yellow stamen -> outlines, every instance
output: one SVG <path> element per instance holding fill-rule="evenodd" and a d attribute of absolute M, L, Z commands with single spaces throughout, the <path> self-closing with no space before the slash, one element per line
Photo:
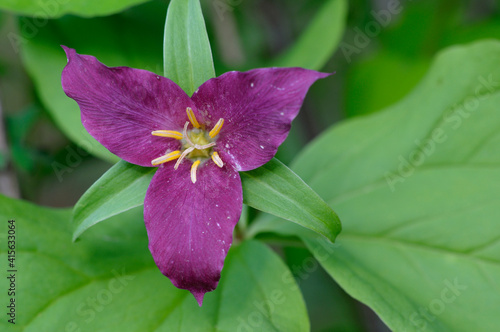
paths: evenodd
<path fill-rule="evenodd" d="M 196 172 L 198 167 L 201 162 L 202 161 L 198 160 L 194 162 L 191 167 L 191 179 L 193 183 L 196 183 L 197 179 L 196 176 Z"/>
<path fill-rule="evenodd" d="M 190 107 L 187 107 L 186 112 L 189 119 L 189 120 L 193 126 L 193 127 L 198 128 L 200 128 L 200 125 L 197 120 L 194 113 Z"/>
<path fill-rule="evenodd" d="M 218 153 L 214 151 L 211 156 L 212 159 L 215 164 L 221 168 L 222 168 L 224 164 L 222 160 L 218 154 Z"/>
<path fill-rule="evenodd" d="M 179 151 L 173 151 L 161 157 L 155 159 L 151 162 L 153 166 L 159 165 L 166 162 L 177 159 L 181 156 L 181 152 Z"/>
<path fill-rule="evenodd" d="M 218 135 L 224 123 L 224 119 L 222 118 L 221 117 L 213 128 L 209 133 L 209 135 L 212 139 L 213 138 Z"/>
<path fill-rule="evenodd" d="M 176 131 L 168 130 L 157 130 L 150 133 L 154 136 L 166 137 L 173 138 L 179 140 L 181 140 L 183 137 L 182 133 Z"/>

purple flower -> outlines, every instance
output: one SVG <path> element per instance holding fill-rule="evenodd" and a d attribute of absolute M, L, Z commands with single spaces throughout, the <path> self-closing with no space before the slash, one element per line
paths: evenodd
<path fill-rule="evenodd" d="M 275 154 L 279 145 L 283 142 L 310 86 L 317 80 L 330 75 L 300 68 L 273 68 L 257 69 L 246 72 L 229 72 L 207 81 L 190 97 L 171 80 L 147 71 L 125 67 L 108 68 L 94 57 L 76 54 L 75 50 L 63 46 L 69 61 L 62 73 L 62 85 L 66 94 L 80 105 L 82 123 L 88 132 L 110 151 L 128 162 L 146 167 L 159 167 L 147 191 L 144 206 L 144 215 L 149 241 L 149 248 L 157 266 L 173 283 L 176 287 L 189 290 L 201 306 L 204 294 L 216 288 L 226 255 L 231 245 L 233 230 L 240 216 L 242 207 L 242 187 L 238 171 L 252 170 L 268 162 Z"/>

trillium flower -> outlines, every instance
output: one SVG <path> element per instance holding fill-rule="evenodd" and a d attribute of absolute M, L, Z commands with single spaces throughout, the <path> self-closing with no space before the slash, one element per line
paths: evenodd
<path fill-rule="evenodd" d="M 148 71 L 124 67 L 108 68 L 92 56 L 76 54 L 75 50 L 63 47 L 69 60 L 62 73 L 62 85 L 66 94 L 79 104 L 83 126 L 92 136 L 110 151 L 128 162 L 145 167 L 158 167 L 147 191 L 144 206 L 144 217 L 149 240 L 149 248 L 156 264 L 163 274 L 169 278 L 176 287 L 189 290 L 201 306 L 205 293 L 214 290 L 218 284 L 225 257 L 232 243 L 232 233 L 242 211 L 242 186 L 238 172 L 251 170 L 261 166 L 270 160 L 286 137 L 309 88 L 316 80 L 330 75 L 301 68 L 266 68 L 240 72 L 229 72 L 205 82 L 190 97 L 173 81 Z"/>

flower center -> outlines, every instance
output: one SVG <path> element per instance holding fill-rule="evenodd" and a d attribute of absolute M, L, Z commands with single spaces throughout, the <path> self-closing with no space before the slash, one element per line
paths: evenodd
<path fill-rule="evenodd" d="M 191 108 L 189 106 L 186 111 L 189 121 L 186 121 L 182 133 L 177 131 L 169 130 L 158 130 L 151 133 L 152 135 L 157 136 L 178 139 L 182 144 L 181 150 L 173 151 L 151 161 L 152 165 L 156 166 L 170 161 L 177 160 L 174 166 L 175 171 L 185 158 L 192 160 L 191 173 L 191 179 L 194 184 L 196 181 L 196 172 L 201 163 L 206 161 L 210 157 L 215 164 L 220 167 L 225 166 L 217 152 L 212 150 L 216 143 L 216 137 L 219 133 L 224 123 L 224 119 L 220 118 L 213 128 L 207 133 L 204 127 L 199 124 Z M 193 128 L 188 131 L 190 122 Z"/>

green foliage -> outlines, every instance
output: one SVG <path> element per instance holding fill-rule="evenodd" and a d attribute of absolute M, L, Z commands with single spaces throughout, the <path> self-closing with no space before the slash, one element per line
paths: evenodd
<path fill-rule="evenodd" d="M 311 23 L 296 42 L 279 58 L 275 62 L 275 66 L 288 67 L 300 67 L 317 70 L 321 70 L 336 49 L 344 31 L 348 5 L 346 0 L 329 0 L 321 7 Z"/>
<path fill-rule="evenodd" d="M 16 299 L 18 313 L 16 324 L 12 325 L 5 319 L 0 320 L 0 329 L 11 331 L 68 331 L 80 329 L 84 331 L 234 331 L 245 328 L 246 323 L 251 328 L 276 331 L 303 331 L 308 329 L 309 324 L 303 299 L 290 272 L 277 255 L 264 245 L 254 241 L 243 242 L 232 248 L 227 257 L 220 284 L 216 291 L 206 295 L 203 307 L 199 307 L 195 300 L 188 291 L 177 289 L 163 276 L 155 265 L 147 248 L 147 238 L 141 214 L 134 211 L 92 229 L 78 243 L 72 243 L 69 223 L 70 211 L 48 209 L 0 196 L 0 218 L 5 221 L 15 215 L 16 225 L 16 282 L 17 286 Z M 0 247 L 0 260 L 7 262 L 6 245 Z M 7 290 L 9 281 L 5 276 L 0 282 L 2 289 Z M 1 244 L 7 244 L 7 232 L 0 232 Z M 2 292 L 2 303 L 8 303 L 7 292 Z"/>
<path fill-rule="evenodd" d="M 190 97 L 196 89 L 203 83 L 209 79 L 215 77 L 211 49 L 206 30 L 204 19 L 201 10 L 199 0 L 172 0 L 169 6 L 165 25 L 164 44 L 164 76 L 169 78 L 178 84 Z"/>
<path fill-rule="evenodd" d="M 139 206 L 143 206 L 146 190 L 157 168 L 148 168 L 142 167 L 128 163 L 122 160 L 109 169 L 103 176 L 92 185 L 79 200 L 74 207 L 72 216 L 74 228 L 73 233 L 73 239 L 75 240 L 85 231 L 92 226 L 115 215 L 119 214 Z"/>
<path fill-rule="evenodd" d="M 45 19 L 50 18 L 56 18 L 66 14 L 72 14 L 84 17 L 90 17 L 108 15 L 119 12 L 128 7 L 148 1 L 149 0 L 91 0 L 79 1 L 57 0 L 3 0 L 0 4 L 0 9 L 10 11 L 20 15 L 24 15 L 40 17 Z"/>
<path fill-rule="evenodd" d="M 300 178 L 278 160 L 274 159 L 259 169 L 241 173 L 244 196 L 244 203 L 255 208 L 292 221 L 317 232 L 333 242 L 341 229 L 340 222 L 337 216 L 320 197 L 303 182 Z M 143 205 L 145 194 L 155 169 L 144 168 L 121 161 L 114 166 L 99 179 L 82 197 L 75 206 L 73 214 L 74 227 L 73 238 L 77 238 L 86 230 L 97 223 L 135 207 Z"/>
<path fill-rule="evenodd" d="M 273 231 L 301 236 L 315 256 L 332 277 L 353 297 L 369 305 L 394 331 L 494 331 L 500 324 L 496 311 L 500 303 L 500 293 L 496 283 L 500 276 L 500 236 L 498 183 L 500 179 L 499 125 L 500 45 L 499 41 L 485 41 L 462 47 L 454 47 L 439 55 L 427 75 L 413 92 L 400 102 L 377 114 L 349 121 L 326 132 L 299 156 L 292 167 L 316 192 L 336 210 L 343 221 L 343 231 L 334 246 L 290 224 L 276 221 L 258 223 L 259 231 Z"/>
<path fill-rule="evenodd" d="M 272 159 L 271 161 L 261 167 L 251 171 L 239 173 L 242 179 L 244 203 L 257 209 L 294 222 L 304 227 L 312 230 L 322 235 L 331 242 L 334 242 L 336 237 L 341 231 L 341 226 L 340 221 L 334 211 L 299 177 L 286 166 L 276 159 Z"/>

